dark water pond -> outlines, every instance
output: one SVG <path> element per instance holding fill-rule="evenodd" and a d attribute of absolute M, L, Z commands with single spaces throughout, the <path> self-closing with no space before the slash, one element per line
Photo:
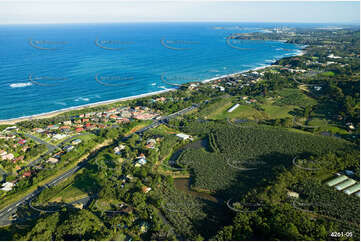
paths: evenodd
<path fill-rule="evenodd" d="M 174 182 L 176 189 L 180 190 L 198 198 L 202 199 L 216 203 L 220 203 L 221 201 L 215 197 L 207 193 L 203 192 L 199 192 L 191 190 L 190 185 L 190 179 L 188 178 L 178 178 L 174 179 Z"/>

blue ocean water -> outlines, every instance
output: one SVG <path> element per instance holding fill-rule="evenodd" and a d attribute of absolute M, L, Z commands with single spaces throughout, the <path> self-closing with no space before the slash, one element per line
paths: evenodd
<path fill-rule="evenodd" d="M 0 85 L 1 89 L 0 100 L 0 120 L 20 117 L 49 112 L 61 109 L 158 91 L 174 87 L 168 83 L 181 83 L 204 80 L 214 77 L 246 70 L 269 64 L 276 59 L 295 54 L 301 47 L 296 45 L 275 41 L 236 41 L 227 39 L 231 34 L 257 31 L 274 26 L 269 24 L 204 23 L 123 23 L 119 24 L 85 24 L 43 25 L 0 25 Z"/>

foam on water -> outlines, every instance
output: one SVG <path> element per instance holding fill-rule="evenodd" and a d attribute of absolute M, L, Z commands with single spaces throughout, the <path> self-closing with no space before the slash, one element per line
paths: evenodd
<path fill-rule="evenodd" d="M 0 97 L 0 120 L 51 112 L 63 108 L 70 108 L 81 105 L 108 101 L 131 96 L 137 96 L 173 88 L 174 86 L 161 82 L 162 73 L 167 73 L 171 76 L 183 76 L 177 84 L 181 84 L 190 80 L 210 80 L 215 77 L 240 72 L 269 64 L 273 60 L 281 58 L 287 54 L 292 55 L 301 47 L 296 45 L 274 41 L 246 41 L 241 45 L 248 50 L 241 50 L 228 46 L 225 40 L 230 33 L 243 33 L 256 29 L 273 28 L 273 24 L 217 23 L 136 23 L 124 24 L 87 24 L 65 25 L 17 25 L 12 26 L 0 25 L 0 31 L 4 37 L 0 39 L 0 74 L 0 86 L 2 90 Z M 39 50 L 29 44 L 29 38 L 35 40 L 60 41 L 68 43 L 55 50 Z M 114 41 L 113 43 L 135 43 L 119 50 L 109 50 L 101 48 L 94 44 L 95 39 Z M 182 50 L 176 50 L 162 46 L 160 39 L 166 39 L 170 43 L 186 40 L 195 42 L 190 49 Z M 33 83 L 25 81 L 12 83 L 8 80 L 27 80 L 30 74 L 34 77 L 50 77 L 46 79 L 40 79 Z M 97 75 L 107 77 L 100 82 L 95 79 Z M 218 25 L 230 27 L 225 29 L 213 28 Z M 293 50 L 290 52 L 282 51 L 284 49 Z"/>

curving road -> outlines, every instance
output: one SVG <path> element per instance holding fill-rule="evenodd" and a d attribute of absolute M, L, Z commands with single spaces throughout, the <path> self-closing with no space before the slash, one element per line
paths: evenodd
<path fill-rule="evenodd" d="M 58 146 L 48 143 L 45 141 L 33 135 L 25 133 L 15 133 L 13 134 L 19 135 L 23 135 L 27 137 L 32 139 L 38 143 L 45 145 L 48 149 L 49 151 L 53 151 L 57 149 L 61 149 Z"/>
<path fill-rule="evenodd" d="M 19 200 L 11 204 L 0 211 L 0 226 L 10 225 L 13 222 L 8 217 L 16 212 L 18 206 L 33 199 L 36 196 L 44 189 L 56 185 L 65 179 L 69 177 L 85 166 L 87 164 L 88 160 L 80 163 L 75 167 L 65 172 L 46 184 L 42 187 L 38 187 L 38 189 Z M 144 132 L 149 129 L 159 126 L 162 122 L 162 121 L 182 115 L 200 106 L 197 104 L 193 104 L 192 106 L 184 109 L 172 114 L 166 116 L 139 130 L 136 133 L 140 134 Z M 60 147 L 49 144 L 49 147 L 52 147 L 52 151 Z M 32 135 L 28 135 L 28 137 L 34 137 L 46 144 L 46 142 Z M 125 139 L 129 137 L 124 137 Z"/>
<path fill-rule="evenodd" d="M 42 144 L 46 146 L 48 150 L 46 153 L 42 155 L 38 158 L 31 162 L 26 166 L 21 169 L 21 170 L 27 167 L 29 167 L 37 165 L 43 158 L 44 157 L 51 153 L 55 150 L 59 149 L 61 148 L 57 146 L 52 144 L 48 143 L 45 141 L 33 135 L 24 133 L 19 133 L 13 132 L 13 134 L 18 135 L 23 135 L 34 140 L 36 142 Z"/>

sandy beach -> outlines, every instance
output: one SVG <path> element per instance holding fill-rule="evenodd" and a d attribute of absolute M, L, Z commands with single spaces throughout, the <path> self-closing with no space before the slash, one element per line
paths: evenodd
<path fill-rule="evenodd" d="M 58 115 L 64 113 L 74 110 L 80 110 L 82 109 L 105 105 L 119 102 L 132 100 L 140 98 L 147 97 L 164 93 L 176 90 L 175 88 L 170 88 L 172 89 L 167 89 L 159 91 L 143 94 L 127 97 L 116 99 L 109 100 L 88 104 L 57 110 L 50 112 L 39 114 L 10 119 L 4 120 L 0 120 L 0 125 L 9 124 L 11 125 L 21 121 L 31 120 L 35 119 L 39 119 L 50 118 Z"/>
<path fill-rule="evenodd" d="M 41 119 L 50 118 L 58 115 L 64 113 L 74 110 L 78 110 L 115 103 L 119 102 L 132 100 L 140 98 L 149 97 L 155 95 L 157 95 L 171 91 L 175 91 L 177 88 L 170 88 L 154 92 L 148 93 L 127 97 L 98 102 L 94 103 L 77 106 L 53 111 L 45 113 L 26 116 L 15 118 L 10 119 L 0 120 L 0 125 L 12 125 L 17 123 L 17 122 L 36 119 Z M 255 71 L 266 68 L 273 65 L 271 64 L 266 64 L 261 66 L 252 68 L 242 71 L 215 77 L 208 79 L 202 81 L 201 83 L 208 83 L 219 79 L 228 77 L 232 77 L 236 75 L 251 71 Z M 292 56 L 301 56 L 305 53 L 303 49 L 296 51 L 298 52 Z M 289 57 L 291 56 L 286 56 Z"/>

